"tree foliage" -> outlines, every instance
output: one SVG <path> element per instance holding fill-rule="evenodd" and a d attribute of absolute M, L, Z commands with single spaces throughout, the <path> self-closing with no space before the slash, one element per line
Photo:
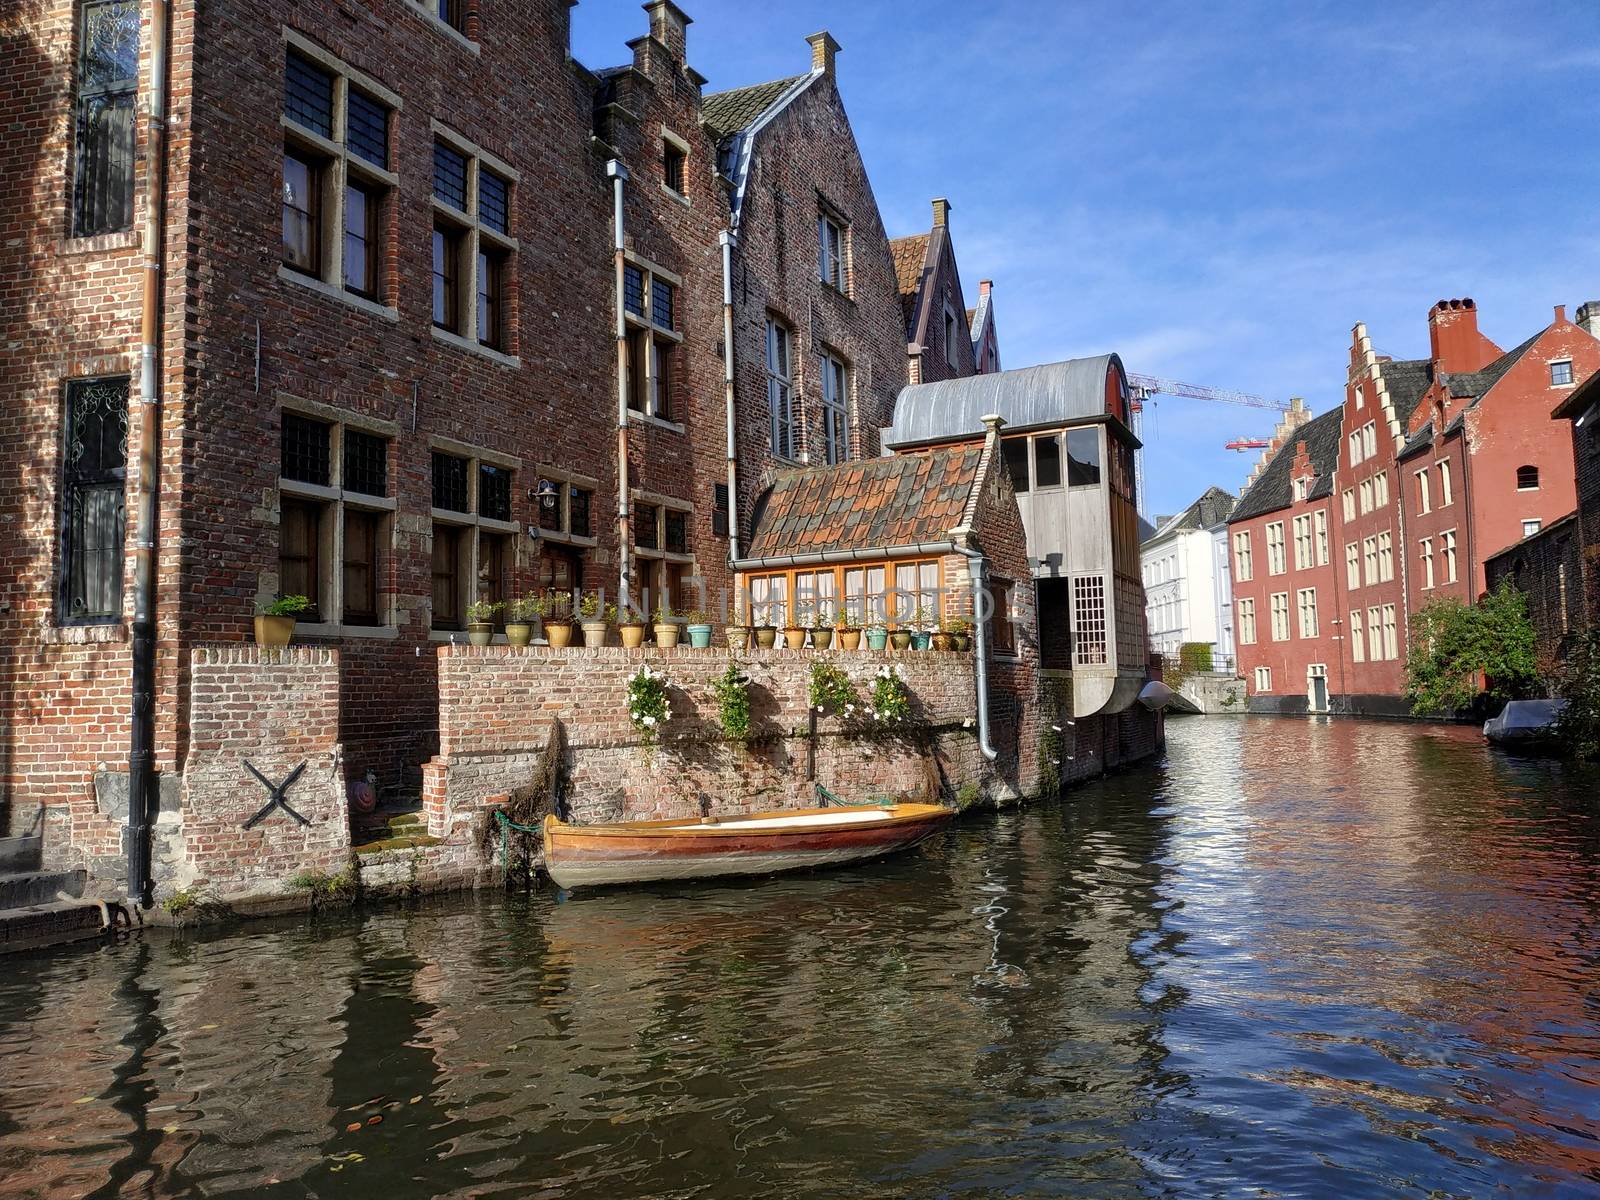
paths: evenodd
<path fill-rule="evenodd" d="M 1600 758 L 1600 631 L 1592 631 L 1580 640 L 1572 650 L 1559 684 L 1559 695 L 1568 702 L 1558 721 L 1556 733 L 1568 751 L 1576 757 L 1588 759 Z"/>
<path fill-rule="evenodd" d="M 1470 606 L 1455 598 L 1438 599 L 1419 610 L 1412 618 L 1412 636 L 1406 665 L 1407 695 L 1414 714 L 1454 713 L 1473 704 L 1481 695 L 1497 702 L 1526 695 L 1538 679 L 1534 630 L 1528 616 L 1526 598 L 1506 581 L 1496 590 Z"/>

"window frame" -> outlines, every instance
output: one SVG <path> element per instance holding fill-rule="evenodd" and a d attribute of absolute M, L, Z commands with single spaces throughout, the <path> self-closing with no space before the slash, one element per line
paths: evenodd
<path fill-rule="evenodd" d="M 1257 643 L 1257 620 L 1254 597 L 1238 597 L 1237 602 L 1238 608 L 1236 621 L 1238 628 L 1238 640 L 1241 645 L 1252 645 Z"/>
<path fill-rule="evenodd" d="M 773 456 L 791 462 L 798 461 L 798 448 L 795 443 L 793 404 L 793 330 L 769 312 L 766 319 L 765 362 L 768 398 L 769 432 L 769 449 Z"/>
<path fill-rule="evenodd" d="M 825 462 L 829 465 L 836 465 L 850 460 L 849 388 L 851 373 L 848 363 L 830 350 L 824 348 L 820 355 L 822 383 L 821 411 Z"/>
<path fill-rule="evenodd" d="M 1250 582 L 1253 577 L 1253 555 L 1249 530 L 1238 530 L 1233 535 L 1235 565 L 1234 570 L 1234 579 L 1238 582 Z"/>
<path fill-rule="evenodd" d="M 1571 358 L 1551 360 L 1548 365 L 1550 386 L 1555 387 L 1568 387 L 1574 385 L 1575 377 L 1573 362 Z M 1557 378 L 1561 373 L 1560 368 L 1564 368 L 1564 378 Z"/>
<path fill-rule="evenodd" d="M 457 279 L 452 288 L 457 308 L 453 321 L 439 322 L 437 305 L 431 303 L 431 333 L 436 340 L 511 366 L 520 366 L 517 271 L 520 243 L 515 234 L 521 187 L 521 174 L 499 157 L 434 119 L 430 121 L 430 178 L 439 148 L 465 159 L 464 209 L 438 193 L 437 185 L 430 182 L 429 199 L 433 237 L 443 234 L 456 245 Z M 483 338 L 479 310 L 482 281 L 479 274 L 492 262 L 499 276 L 499 320 L 488 341 Z M 482 182 L 485 172 L 504 183 L 507 232 L 503 233 L 484 220 Z"/>
<path fill-rule="evenodd" d="M 132 377 L 124 374 L 106 374 L 63 379 L 60 408 L 61 417 L 58 470 L 57 555 L 54 604 L 54 623 L 59 627 L 120 625 L 124 619 L 125 589 L 124 584 L 127 532 L 127 493 L 130 409 L 133 393 Z M 115 595 L 109 611 L 73 615 L 72 598 L 75 556 L 74 543 L 73 499 L 80 493 L 89 491 L 113 494 L 120 488 L 121 498 L 117 505 L 114 565 L 107 575 Z M 75 397 L 97 387 L 121 387 L 122 466 L 79 471 L 69 467 L 70 445 L 76 427 L 74 408 Z M 116 407 L 107 410 L 115 415 Z"/>
<path fill-rule="evenodd" d="M 436 560 L 431 544 L 442 526 L 459 531 L 449 536 L 464 538 L 464 562 L 458 564 L 456 601 L 461 614 L 459 629 L 439 620 L 434 608 L 434 590 L 429 590 L 429 635 L 431 640 L 453 640 L 465 627 L 466 606 L 482 598 L 508 600 L 518 568 L 524 566 L 521 547 L 527 540 L 517 519 L 516 490 L 524 468 L 520 458 L 436 436 L 428 442 L 430 465 L 438 454 L 465 461 L 468 493 L 466 512 L 435 506 L 433 494 L 429 498 L 430 563 Z M 483 515 L 481 508 L 482 466 L 489 466 L 510 473 L 511 520 L 503 520 Z M 500 579 L 485 589 L 482 578 L 487 546 L 510 552 L 509 562 L 503 562 Z"/>
<path fill-rule="evenodd" d="M 143 5 L 130 5 L 134 45 L 132 74 L 91 85 L 88 81 L 88 36 L 92 10 L 112 8 L 117 0 L 76 0 L 72 7 L 73 49 L 72 169 L 68 210 L 68 235 L 73 238 L 87 238 L 127 232 L 133 228 L 139 176 L 136 164 L 140 153 L 138 95 L 143 69 Z M 89 114 L 92 107 L 102 116 L 114 112 L 123 127 L 106 139 L 108 156 L 121 151 L 126 173 L 112 197 L 109 182 L 101 192 L 93 192 L 89 177 L 92 123 Z M 110 19 L 126 19 L 127 13 L 113 13 Z M 118 211 L 114 217 L 109 211 L 113 203 Z"/>
<path fill-rule="evenodd" d="M 1287 572 L 1287 554 L 1285 521 L 1279 520 L 1266 524 L 1265 529 L 1267 552 L 1267 573 L 1269 577 L 1282 575 Z"/>
<path fill-rule="evenodd" d="M 394 167 L 397 118 L 403 107 L 400 97 L 369 76 L 286 27 L 282 31 L 283 69 L 286 75 L 291 55 L 331 78 L 331 129 L 326 135 L 295 120 L 284 108 L 279 117 L 285 163 L 291 156 L 306 162 L 316 175 L 312 183 L 315 199 L 313 263 L 309 266 L 291 264 L 280 247 L 278 278 L 311 287 L 323 294 L 392 320 L 398 319 L 388 253 L 398 209 L 399 176 Z M 374 285 L 370 291 L 349 286 L 344 265 L 350 189 L 359 190 L 367 200 L 367 273 Z M 350 99 L 353 94 L 385 112 L 385 162 L 377 165 L 349 142 Z M 280 173 L 280 183 L 287 187 L 286 178 Z"/>
<path fill-rule="evenodd" d="M 1541 483 L 1539 467 L 1535 464 L 1521 464 L 1515 470 L 1515 483 L 1517 492 L 1540 491 Z"/>
<path fill-rule="evenodd" d="M 624 290 L 622 316 L 627 344 L 625 389 L 628 397 L 629 420 L 643 419 L 682 431 L 684 427 L 679 401 L 684 391 L 679 382 L 678 357 L 684 335 L 677 329 L 683 282 L 678 275 L 629 251 L 624 257 L 624 277 L 631 269 L 640 279 L 640 313 L 628 307 Z M 657 288 L 668 288 L 670 325 L 657 321 Z"/>
<path fill-rule="evenodd" d="M 1288 591 L 1269 593 L 1270 636 L 1272 642 L 1289 642 L 1292 634 L 1290 595 Z"/>
<path fill-rule="evenodd" d="M 820 283 L 835 290 L 840 294 L 848 296 L 848 223 L 830 207 L 819 204 L 817 221 L 818 241 L 818 276 Z"/>

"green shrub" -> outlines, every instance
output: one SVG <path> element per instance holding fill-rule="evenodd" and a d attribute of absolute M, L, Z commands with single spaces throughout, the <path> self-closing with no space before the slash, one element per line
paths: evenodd
<path fill-rule="evenodd" d="M 823 659 L 812 662 L 808 695 L 810 704 L 819 714 L 827 712 L 841 713 L 852 707 L 856 696 L 854 687 L 846 673 L 836 665 Z"/>
<path fill-rule="evenodd" d="M 1213 669 L 1213 649 L 1210 643 L 1191 642 L 1181 644 L 1179 651 L 1179 677 L 1185 679 L 1197 674 L 1210 673 Z"/>
<path fill-rule="evenodd" d="M 733 741 L 743 743 L 749 738 L 751 727 L 751 704 L 749 690 L 750 681 L 736 662 L 730 662 L 728 668 L 711 683 L 718 702 L 719 723 L 725 736 Z"/>
<path fill-rule="evenodd" d="M 1525 596 L 1506 582 L 1472 606 L 1452 597 L 1434 601 L 1414 614 L 1406 668 L 1408 699 L 1414 714 L 1453 713 L 1469 707 L 1481 696 L 1500 702 L 1527 694 L 1538 680 L 1534 630 L 1528 616 Z"/>

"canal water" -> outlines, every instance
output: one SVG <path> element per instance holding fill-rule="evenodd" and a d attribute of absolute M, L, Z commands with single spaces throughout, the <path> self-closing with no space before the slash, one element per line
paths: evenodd
<path fill-rule="evenodd" d="M 156 933 L 117 947 L 0 960 L 0 1195 L 14 1196 L 487 1197 L 1556 1197 L 1600 1194 L 1600 775 L 1489 753 L 1471 730 L 1377 723 L 1218 718 L 1170 723 L 1166 761 L 1070 792 L 1062 803 L 977 818 L 899 861 L 742 886 L 670 888 L 569 899 L 484 897 L 177 939 Z"/>

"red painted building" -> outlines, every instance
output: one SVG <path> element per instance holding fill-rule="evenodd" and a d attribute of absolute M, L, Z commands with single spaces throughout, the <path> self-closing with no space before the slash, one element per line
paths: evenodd
<path fill-rule="evenodd" d="M 1411 613 L 1443 595 L 1469 600 L 1484 591 L 1486 558 L 1573 511 L 1575 494 L 1571 430 L 1550 422 L 1548 413 L 1600 365 L 1600 342 L 1556 308 L 1554 322 L 1508 352 L 1478 330 L 1476 305 L 1469 299 L 1441 301 L 1429 312 L 1429 357 L 1398 361 L 1375 353 L 1364 324 L 1353 331 L 1344 402 L 1268 450 L 1269 459 L 1245 490 L 1230 524 L 1240 665 L 1256 710 L 1405 713 L 1405 664 Z"/>

